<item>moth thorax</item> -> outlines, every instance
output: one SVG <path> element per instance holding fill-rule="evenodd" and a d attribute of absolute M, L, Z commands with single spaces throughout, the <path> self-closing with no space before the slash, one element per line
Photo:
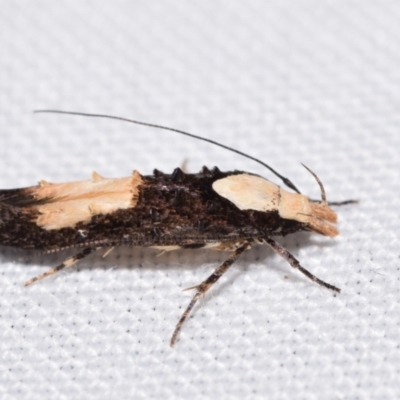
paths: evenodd
<path fill-rule="evenodd" d="M 337 222 L 337 214 L 325 203 L 319 203 L 310 201 L 306 196 L 299 194 L 291 193 L 281 189 L 281 195 L 279 207 L 279 213 L 282 218 L 294 220 L 307 224 L 310 230 L 326 236 L 333 237 L 339 234 L 339 230 L 328 222 L 335 223 Z"/>

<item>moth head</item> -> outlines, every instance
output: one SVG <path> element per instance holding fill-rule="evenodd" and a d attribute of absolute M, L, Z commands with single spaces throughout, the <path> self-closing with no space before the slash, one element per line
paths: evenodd
<path fill-rule="evenodd" d="M 286 215 L 286 218 L 293 219 L 305 223 L 310 230 L 323 235 L 331 237 L 337 236 L 340 232 L 331 223 L 337 223 L 337 215 L 329 206 L 326 200 L 326 195 L 324 187 L 317 175 L 306 166 L 302 164 L 313 176 L 316 180 L 320 188 L 321 196 L 321 201 L 319 202 L 313 201 L 300 194 L 292 194 L 281 189 L 282 193 L 281 210 L 280 212 L 281 216 Z"/>
<path fill-rule="evenodd" d="M 338 229 L 331 224 L 337 222 L 337 215 L 329 206 L 326 202 L 315 202 L 303 195 L 295 193 L 291 193 L 281 189 L 281 199 L 279 209 L 279 213 L 282 218 L 294 220 L 305 224 L 307 229 L 326 236 L 333 237 L 337 236 L 339 233 Z"/>
<path fill-rule="evenodd" d="M 313 201 L 301 194 L 289 192 L 273 183 L 259 176 L 249 174 L 245 173 L 236 175 L 232 175 L 213 182 L 213 189 L 221 196 L 231 201 L 237 207 L 242 210 L 253 210 L 265 212 L 278 212 L 280 217 L 286 220 L 292 220 L 302 223 L 306 229 L 326 236 L 333 237 L 339 233 L 336 227 L 331 224 L 337 222 L 337 214 L 331 209 L 326 201 L 326 195 L 322 184 L 316 175 L 310 171 L 316 179 L 321 189 L 322 202 Z"/>

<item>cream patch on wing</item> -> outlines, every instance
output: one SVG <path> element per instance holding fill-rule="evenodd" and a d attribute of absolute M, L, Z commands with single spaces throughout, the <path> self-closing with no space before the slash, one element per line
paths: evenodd
<path fill-rule="evenodd" d="M 89 222 L 93 216 L 101 214 L 108 214 L 120 209 L 127 209 L 135 206 L 138 200 L 139 187 L 143 182 L 142 176 L 135 170 L 132 176 L 124 178 L 109 179 L 105 178 L 94 172 L 91 180 L 54 184 L 42 180 L 37 187 L 33 188 L 31 193 L 37 201 L 44 203 L 29 207 L 38 211 L 39 215 L 36 221 L 37 225 L 47 230 L 61 229 L 67 227 L 74 227 L 77 223 L 84 222 Z"/>
<path fill-rule="evenodd" d="M 215 191 L 221 196 L 229 200 L 237 207 L 241 210 L 269 211 L 278 210 L 280 197 L 280 187 L 263 178 L 257 176 L 246 174 L 241 174 L 239 175 L 232 175 L 215 181 L 212 186 Z"/>

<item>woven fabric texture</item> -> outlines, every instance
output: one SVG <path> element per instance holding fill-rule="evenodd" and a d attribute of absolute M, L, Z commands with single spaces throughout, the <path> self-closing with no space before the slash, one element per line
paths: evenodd
<path fill-rule="evenodd" d="M 317 172 L 331 200 L 360 199 L 360 204 L 338 208 L 340 236 L 332 240 L 303 232 L 278 240 L 312 273 L 343 290 L 338 296 L 312 282 L 264 246 L 246 252 L 198 304 L 173 349 L 168 346 L 172 331 L 193 293 L 181 291 L 204 280 L 228 254 L 200 250 L 172 252 L 158 257 L 155 251 L 117 247 L 106 259 L 97 253 L 70 270 L 24 289 L 23 282 L 64 260 L 66 253 L 20 261 L 20 252 L 1 247 L 0 264 L 0 399 L 276 399 L 395 399 L 399 397 L 400 205 L 400 157 L 400 5 L 398 1 L 211 1 L 52 1 L 38 0 L 34 2 L 3 2 L 0 15 L 0 188 L 32 186 L 42 179 L 52 182 L 87 179 L 93 170 L 106 177 L 128 176 L 134 168 L 146 175 L 156 168 L 168 173 L 186 161 L 188 170 L 195 173 L 204 165 L 225 170 L 246 170 L 279 182 L 269 171 L 254 162 L 214 146 L 167 132 L 110 120 L 32 113 L 36 108 L 105 113 L 183 129 L 226 144 L 267 162 L 312 198 L 319 198 L 319 187 L 300 162 Z"/>

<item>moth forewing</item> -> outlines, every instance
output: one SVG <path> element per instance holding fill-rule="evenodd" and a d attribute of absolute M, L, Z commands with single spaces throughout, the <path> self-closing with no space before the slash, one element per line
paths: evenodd
<path fill-rule="evenodd" d="M 283 257 L 289 264 L 320 285 L 338 292 L 338 288 L 319 279 L 302 267 L 295 258 L 272 238 L 300 231 L 310 231 L 333 238 L 339 233 L 335 225 L 338 217 L 328 204 L 322 184 L 316 175 L 311 171 L 320 186 L 322 202 L 315 202 L 301 194 L 289 179 L 283 177 L 266 164 L 245 154 L 210 140 L 178 130 L 117 117 L 110 117 L 140 124 L 168 130 L 210 142 L 254 160 L 268 168 L 296 193 L 290 192 L 262 177 L 243 171 L 222 172 L 217 168 L 209 169 L 205 167 L 198 174 L 187 174 L 177 167 L 170 175 L 155 170 L 153 175 L 143 176 L 137 171 L 125 178 L 105 178 L 94 172 L 90 180 L 55 184 L 44 181 L 33 187 L 0 191 L 0 244 L 16 248 L 39 250 L 43 253 L 52 253 L 68 248 L 78 248 L 77 254 L 56 267 L 28 281 L 27 285 L 74 265 L 94 251 L 102 249 L 106 252 L 115 247 L 124 245 L 156 248 L 163 251 L 204 248 L 231 252 L 229 256 L 203 283 L 192 287 L 196 292 L 176 327 L 171 340 L 172 347 L 183 324 L 199 298 L 209 290 L 245 250 L 256 244 L 266 244 Z M 81 114 L 89 116 L 109 117 L 99 115 Z"/>

